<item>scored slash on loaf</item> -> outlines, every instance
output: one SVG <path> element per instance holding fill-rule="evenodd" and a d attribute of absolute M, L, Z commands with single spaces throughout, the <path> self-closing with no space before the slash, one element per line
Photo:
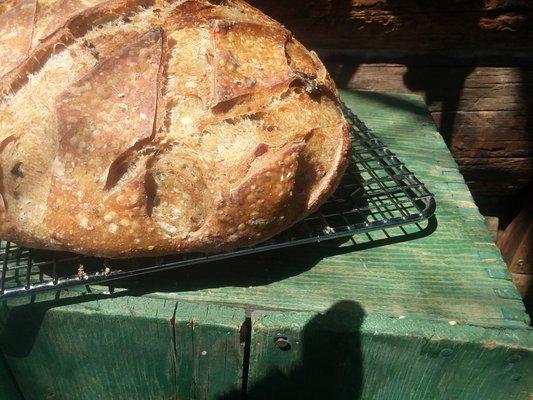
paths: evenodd
<path fill-rule="evenodd" d="M 0 8 L 0 237 L 31 247 L 73 251 L 89 255 L 125 257 L 186 252 L 216 252 L 259 243 L 284 230 L 317 209 L 334 190 L 347 166 L 350 140 L 335 86 L 317 56 L 303 47 L 284 27 L 241 0 L 212 1 L 202 0 L 173 1 L 109 0 L 8 0 Z"/>

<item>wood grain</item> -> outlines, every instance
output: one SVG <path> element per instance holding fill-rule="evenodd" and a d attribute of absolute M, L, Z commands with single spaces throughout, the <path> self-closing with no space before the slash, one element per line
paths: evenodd
<path fill-rule="evenodd" d="M 66 298 L 50 305 L 49 296 L 43 295 L 35 304 L 17 304 L 3 311 L 2 333 L 0 345 L 26 399 L 140 399 L 215 399 L 228 391 L 240 388 L 243 350 L 240 344 L 239 328 L 244 319 L 243 311 L 214 306 L 200 306 L 133 297 L 104 298 L 83 302 Z"/>
<path fill-rule="evenodd" d="M 512 54 L 530 49 L 532 33 L 527 23 L 533 12 L 529 2 L 522 0 L 495 1 L 491 0 L 469 0 L 457 2 L 425 2 L 413 0 L 312 0 L 295 0 L 288 3 L 281 0 L 252 0 L 251 3 L 283 23 L 308 45 L 315 47 L 351 49 L 379 49 L 419 51 L 439 51 L 459 48 L 472 50 L 479 54 L 494 51 Z"/>
<path fill-rule="evenodd" d="M 518 291 L 522 297 L 527 307 L 531 307 L 533 304 L 533 295 L 532 291 L 533 285 L 533 274 L 527 274 L 511 273 L 513 283 L 514 283 Z"/>
<path fill-rule="evenodd" d="M 360 90 L 382 90 L 399 93 L 416 93 L 424 97 L 433 118 L 474 194 L 491 195 L 509 195 L 523 190 L 529 182 L 533 173 L 533 138 L 530 134 L 530 125 L 533 118 L 533 109 L 528 108 L 529 92 L 532 88 L 533 69 L 493 67 L 443 66 L 409 66 L 397 64 L 359 64 L 337 58 L 331 58 L 328 65 L 339 85 Z"/>
<path fill-rule="evenodd" d="M 172 341 L 170 321 L 173 315 L 174 304 L 158 304 L 146 299 L 136 302 L 129 299 L 93 301 L 82 305 L 68 305 L 69 312 L 65 312 L 63 306 L 48 310 L 43 306 L 31 305 L 5 310 L 1 345 L 10 367 L 16 377 L 25 399 L 55 398 L 60 399 L 106 399 L 110 397 L 121 398 L 123 393 L 130 393 L 132 398 L 165 396 L 169 398 L 173 395 L 174 380 L 172 366 Z M 158 317 L 147 319 L 149 310 L 157 312 Z"/>
<path fill-rule="evenodd" d="M 512 273 L 519 274 L 526 274 L 533 275 L 533 205 L 527 204 L 506 229 L 498 240 L 498 245 L 501 251 L 503 257 Z"/>
<path fill-rule="evenodd" d="M 533 366 L 532 351 L 533 337 L 529 331 L 510 332 L 444 323 L 366 316 L 359 303 L 343 301 L 336 304 L 322 314 L 287 312 L 253 313 L 252 318 L 252 341 L 249 383 L 249 398 L 321 398 L 350 399 L 453 399 L 476 400 L 481 398 L 500 399 L 525 399 L 532 393 L 533 385 L 528 378 Z M 275 339 L 280 333 L 287 338 L 291 349 L 281 350 L 274 345 Z M 525 348 L 514 347 L 517 339 Z"/>

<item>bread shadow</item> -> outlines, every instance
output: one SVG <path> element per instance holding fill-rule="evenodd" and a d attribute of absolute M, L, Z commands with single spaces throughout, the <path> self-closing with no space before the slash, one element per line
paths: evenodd
<path fill-rule="evenodd" d="M 311 269 L 322 260 L 333 256 L 385 246 L 426 237 L 437 229 L 437 220 L 433 215 L 427 222 L 413 225 L 409 234 L 402 228 L 385 229 L 364 234 L 360 238 L 347 237 L 311 244 L 295 246 L 215 261 L 179 267 L 172 269 L 110 281 L 101 285 L 110 286 L 106 293 L 121 289 L 121 295 L 127 294 L 134 296 L 146 295 L 158 292 L 184 292 L 219 288 L 229 286 L 237 287 L 264 286 L 299 275 Z M 82 258 L 86 272 L 101 269 L 102 260 L 97 258 Z M 142 258 L 133 260 L 114 260 L 116 266 L 123 265 L 123 269 L 143 263 Z M 38 263 L 41 255 L 45 259 L 50 256 L 41 252 L 34 252 L 33 260 Z M 92 296 L 98 293 L 97 289 L 84 295 L 81 301 L 90 301 Z M 50 274 L 50 266 L 43 266 L 41 273 Z M 62 267 L 72 273 L 74 265 Z M 68 272 L 57 269 L 58 275 Z"/>
<path fill-rule="evenodd" d="M 264 286 L 302 274 L 311 269 L 324 259 L 334 256 L 393 244 L 421 238 L 430 235 L 437 227 L 437 218 L 431 217 L 426 226 L 420 225 L 416 232 L 405 234 L 392 233 L 392 230 L 381 230 L 374 235 L 385 236 L 380 239 L 373 239 L 372 233 L 366 236 L 367 241 L 359 243 L 353 237 L 332 240 L 318 244 L 305 245 L 201 264 L 182 267 L 145 276 L 119 280 L 112 282 L 114 288 L 126 289 L 130 295 L 145 295 L 158 292 L 185 292 L 228 287 L 253 287 Z"/>

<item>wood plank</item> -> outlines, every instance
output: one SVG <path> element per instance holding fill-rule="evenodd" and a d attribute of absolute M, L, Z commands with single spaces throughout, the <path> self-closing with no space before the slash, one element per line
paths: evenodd
<path fill-rule="evenodd" d="M 533 206 L 531 203 L 526 205 L 505 230 L 499 239 L 498 244 L 503 258 L 506 262 L 510 271 L 517 274 L 533 274 Z M 533 194 L 529 199 L 533 201 Z"/>
<path fill-rule="evenodd" d="M 57 306 L 49 310 L 46 305 L 37 304 L 13 308 L 4 318 L 1 346 L 8 362 L 19 383 L 25 399 L 41 399 L 45 398 L 68 399 L 148 398 L 161 397 L 171 398 L 175 390 L 174 374 L 172 368 L 172 339 L 170 322 L 174 311 L 174 304 L 156 304 L 148 299 L 136 304 L 128 299 L 113 299 L 68 306 L 69 312 L 65 312 L 66 307 Z M 139 318 L 130 318 L 133 314 Z"/>
<path fill-rule="evenodd" d="M 466 177 L 470 188 L 477 195 L 508 195 L 521 191 L 528 183 L 533 172 L 533 140 L 528 129 L 533 119 L 533 109 L 529 108 L 528 94 L 532 88 L 533 69 L 460 66 L 426 66 L 390 64 L 351 64 L 336 58 L 327 65 L 339 85 L 361 90 L 383 90 L 401 93 L 413 92 L 423 96 L 439 129 Z"/>
<path fill-rule="evenodd" d="M 531 49 L 532 32 L 528 27 L 527 21 L 533 12 L 530 4 L 525 1 L 499 1 L 487 0 L 479 1 L 469 0 L 458 2 L 421 2 L 414 0 L 351 0 L 341 1 L 319 0 L 294 0 L 289 3 L 279 0 L 252 0 L 251 3 L 280 21 L 295 33 L 298 38 L 308 45 L 316 47 L 351 49 L 408 49 L 412 51 L 429 51 L 453 49 L 472 49 L 475 54 L 483 54 L 490 50 L 510 54 L 519 54 L 527 58 L 527 49 Z"/>
<path fill-rule="evenodd" d="M 455 325 L 453 321 L 439 323 L 406 318 L 394 319 L 366 315 L 363 307 L 357 302 L 344 301 L 335 304 L 324 313 L 276 312 L 257 312 L 252 315 L 252 333 L 248 398 L 324 398 L 347 399 L 462 399 L 466 400 L 491 399 L 526 399 L 533 392 L 533 382 L 529 379 L 533 366 L 533 335 L 531 331 L 489 330 L 477 327 Z M 281 349 L 275 346 L 276 337 L 280 334 L 286 337 L 290 346 Z"/>
<path fill-rule="evenodd" d="M 431 111 L 442 111 L 437 107 L 439 102 L 458 98 L 457 109 L 464 112 L 475 111 L 515 111 L 519 115 L 523 115 L 527 110 L 526 98 L 533 76 L 533 70 L 528 68 L 508 67 L 496 67 L 469 65 L 456 66 L 452 65 L 421 65 L 413 64 L 366 63 L 351 57 L 325 57 L 325 61 L 328 67 L 341 86 L 357 90 L 377 90 L 400 93 L 414 93 L 426 96 L 426 100 Z"/>
<path fill-rule="evenodd" d="M 527 308 L 531 310 L 533 305 L 533 275 L 529 274 L 512 273 L 511 276 L 513 282 L 517 288 L 518 291 L 522 297 Z"/>
<path fill-rule="evenodd" d="M 176 399 L 217 399 L 229 392 L 240 392 L 242 385 L 242 372 L 244 349 L 244 345 L 241 341 L 240 331 L 245 318 L 243 310 L 206 304 L 195 304 L 179 302 L 176 311 L 174 337 L 176 372 Z"/>
<path fill-rule="evenodd" d="M 460 170 L 474 193 L 490 195 L 498 195 L 502 196 L 516 194 L 522 192 L 529 183 L 531 179 L 531 172 L 533 169 L 533 158 L 527 157 L 510 158 L 506 157 L 475 158 L 465 157 L 458 157 L 457 162 L 461 164 Z M 500 182 L 496 186 L 495 182 Z"/>
<path fill-rule="evenodd" d="M 3 313 L 1 347 L 26 399 L 134 399 L 163 398 L 212 399 L 241 386 L 243 348 L 240 344 L 239 330 L 245 312 L 221 307 L 169 302 L 148 298 L 91 296 L 66 298 L 62 300 L 51 300 L 46 299 L 24 305 L 14 301 Z"/>

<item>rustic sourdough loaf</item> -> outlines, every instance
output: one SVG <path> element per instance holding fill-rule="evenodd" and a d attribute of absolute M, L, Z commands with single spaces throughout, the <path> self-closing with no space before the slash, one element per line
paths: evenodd
<path fill-rule="evenodd" d="M 139 0 L 7 0 L 0 5 L 0 236 L 30 247 L 68 250 L 90 255 L 122 257 L 196 251 L 215 252 L 260 242 L 285 229 L 312 212 L 332 193 L 346 166 L 350 142 L 335 86 L 315 54 L 306 50 L 284 27 L 240 0 L 143 1 Z"/>

